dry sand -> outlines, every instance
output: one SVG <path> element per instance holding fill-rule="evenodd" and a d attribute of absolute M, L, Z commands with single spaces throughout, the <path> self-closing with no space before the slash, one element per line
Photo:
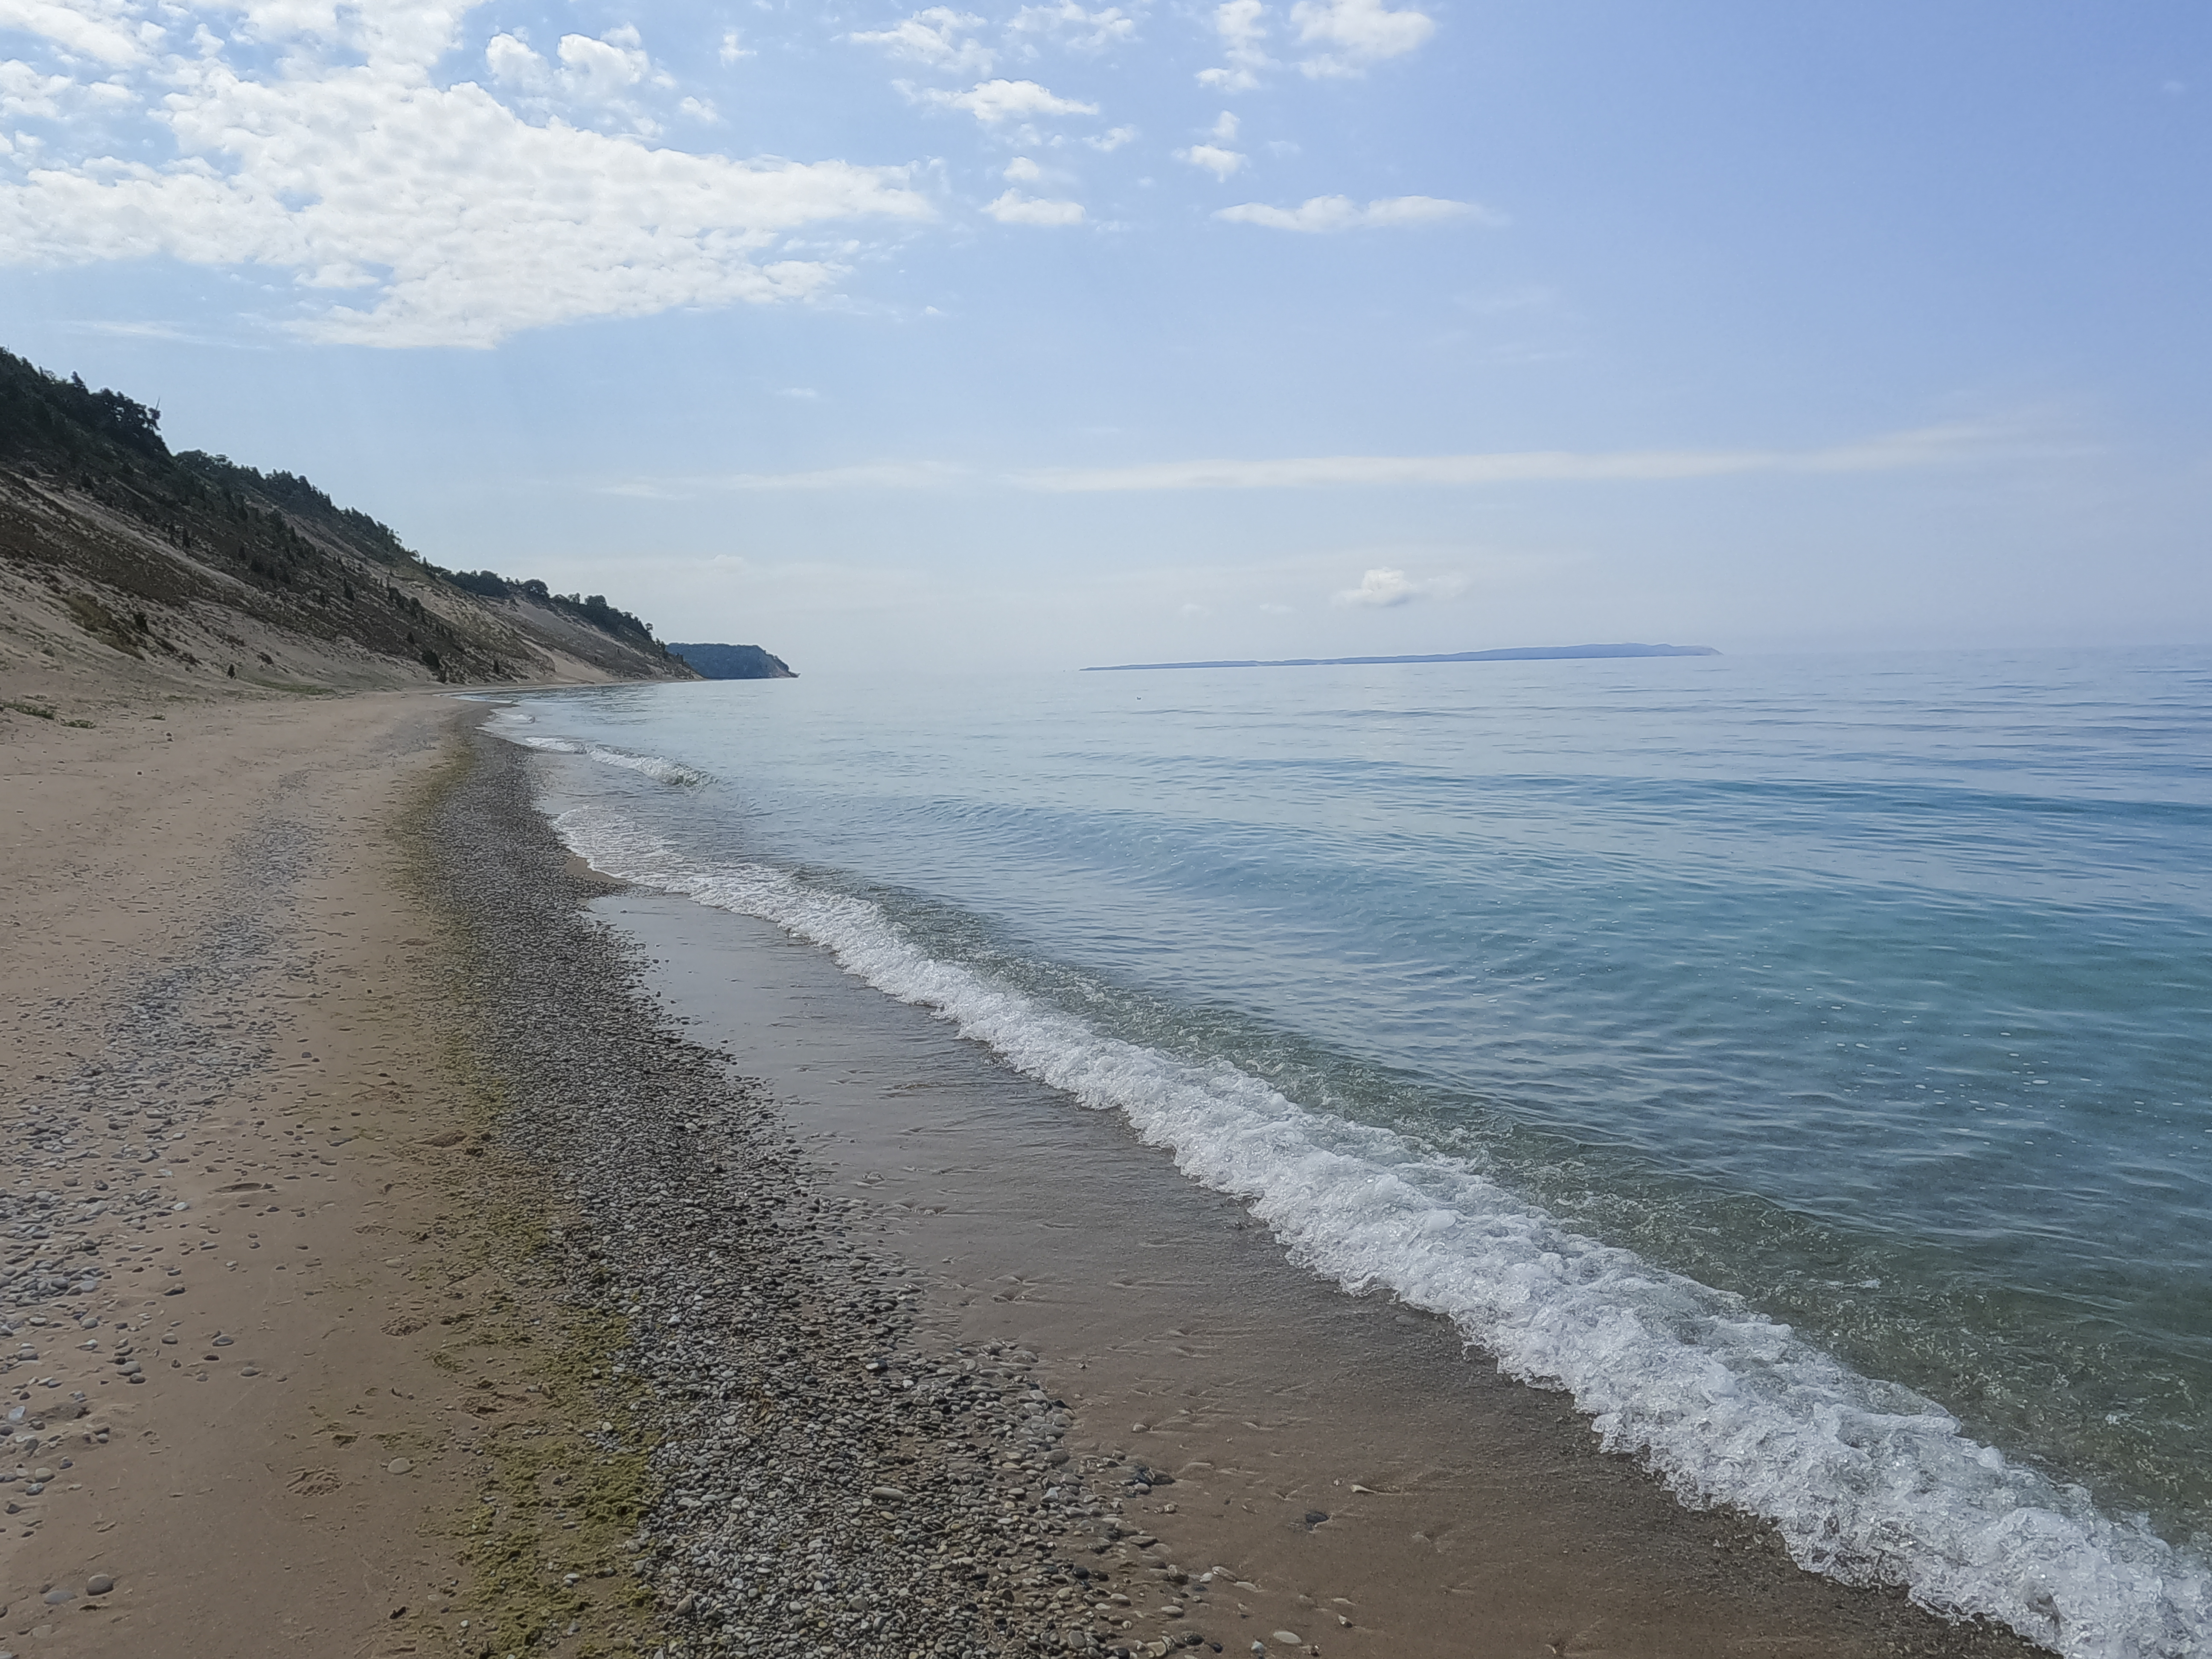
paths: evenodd
<path fill-rule="evenodd" d="M 467 1587 L 455 1522 L 488 1402 L 526 1419 L 537 1407 L 528 1363 L 472 1354 L 467 1376 L 433 1362 L 438 1317 L 480 1307 L 506 1287 L 468 1222 L 470 1194 L 486 1186 L 479 1123 L 442 1000 L 437 923 L 414 896 L 396 828 L 447 749 L 455 703 L 399 693 L 307 702 L 106 705 L 90 731 L 15 714 L 0 716 L 4 884 L 4 1095 L 9 1337 L 0 1402 L 12 1419 L 0 1561 L 0 1647 L 24 1655 L 397 1654 L 446 1650 L 415 1633 Z M 23 1295 L 48 1263 L 60 1263 L 68 1286 L 53 1300 Z"/>

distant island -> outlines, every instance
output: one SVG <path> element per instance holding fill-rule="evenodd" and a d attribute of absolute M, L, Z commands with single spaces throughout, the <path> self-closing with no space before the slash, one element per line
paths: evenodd
<path fill-rule="evenodd" d="M 1704 656 L 1721 654 L 1712 647 L 1660 644 L 1612 643 L 1553 647 L 1519 647 L 1447 653 L 1339 657 L 1331 659 L 1231 659 L 1112 665 L 1088 667 L 1080 672 L 1130 672 L 1174 669 L 1279 667 L 1626 658 Z M 680 653 L 690 648 L 675 645 L 671 649 Z"/>
<path fill-rule="evenodd" d="M 716 643 L 670 643 L 667 649 L 706 679 L 717 680 L 796 678 L 797 675 L 783 660 L 757 646 Z"/>

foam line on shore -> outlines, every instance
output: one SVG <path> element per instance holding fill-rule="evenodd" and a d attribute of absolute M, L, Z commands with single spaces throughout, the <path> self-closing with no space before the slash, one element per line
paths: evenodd
<path fill-rule="evenodd" d="M 487 723 L 489 732 L 516 745 L 544 752 L 576 755 L 641 774 L 660 782 L 678 786 L 695 786 L 712 781 L 708 774 L 664 757 L 636 754 L 605 745 L 529 733 L 510 729 L 504 720 Z M 529 722 L 532 717 L 509 715 L 506 718 Z"/>
<path fill-rule="evenodd" d="M 1226 1061 L 1200 1066 L 1114 1036 L 924 951 L 875 905 L 754 863 L 694 866 L 610 808 L 562 812 L 554 823 L 570 848 L 610 875 L 769 921 L 830 951 L 842 968 L 890 995 L 936 1013 L 1018 1068 L 1094 1108 L 1117 1110 L 1193 1179 L 1247 1200 L 1303 1266 L 1353 1291 L 1385 1287 L 1409 1304 L 1447 1316 L 1510 1376 L 1570 1392 L 1611 1449 L 1639 1455 L 1688 1503 L 1722 1503 L 1771 1519 L 1799 1565 L 1850 1583 L 1897 1583 L 1936 1613 L 1991 1617 L 2074 1659 L 2179 1659 L 2212 1644 L 2212 1574 L 2135 1519 L 2103 1515 L 2089 1498 L 1970 1439 L 1940 1407 L 1900 1386 L 1863 1377 L 1734 1297 L 1570 1231 L 1459 1160 L 1435 1154 L 1396 1133 L 1307 1110 Z"/>

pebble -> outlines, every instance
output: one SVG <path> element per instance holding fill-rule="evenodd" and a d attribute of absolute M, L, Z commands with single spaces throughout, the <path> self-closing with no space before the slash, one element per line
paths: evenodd
<path fill-rule="evenodd" d="M 85 1590 L 88 1595 L 100 1596 L 112 1593 L 115 1588 L 116 1581 L 112 1576 L 106 1574 L 97 1574 L 88 1579 Z"/>
<path fill-rule="evenodd" d="M 395 1475 L 403 1475 L 408 1474 L 413 1467 L 412 1461 L 406 1458 L 397 1458 L 389 1462 L 386 1465 L 387 1473 Z"/>

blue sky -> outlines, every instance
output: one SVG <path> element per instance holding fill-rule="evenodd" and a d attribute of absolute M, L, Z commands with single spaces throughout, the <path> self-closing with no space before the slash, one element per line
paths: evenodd
<path fill-rule="evenodd" d="M 1434 650 L 1640 637 L 1747 650 L 2179 641 L 2211 639 L 2210 13 L 2201 6 L 1455 4 L 1368 0 L 937 6 L 261 0 L 0 0 L 0 343 L 161 403 L 172 441 L 305 472 L 450 567 L 489 566 L 615 597 L 673 636 L 760 641 L 808 670 Z"/>

